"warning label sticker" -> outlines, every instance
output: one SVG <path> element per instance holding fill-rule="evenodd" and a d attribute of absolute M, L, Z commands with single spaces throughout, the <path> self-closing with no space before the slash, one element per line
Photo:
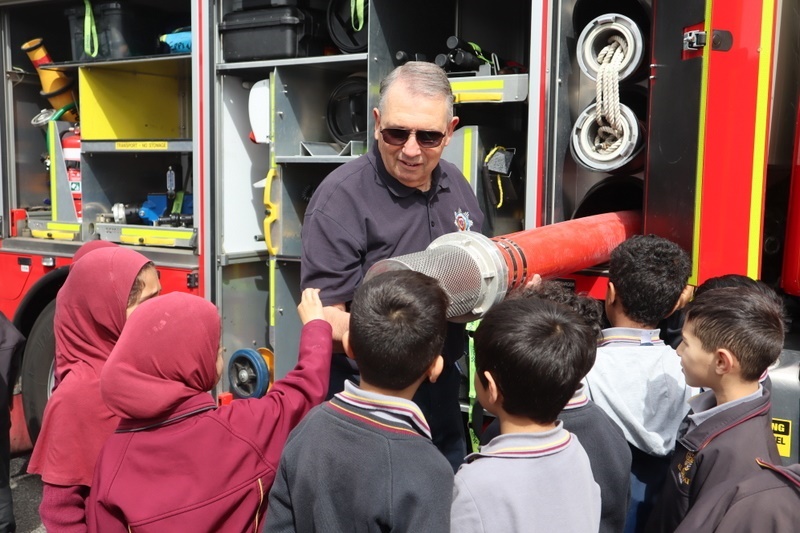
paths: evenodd
<path fill-rule="evenodd" d="M 788 420 L 772 418 L 772 430 L 775 437 L 780 456 L 785 457 L 790 457 L 791 453 L 791 435 L 792 437 L 791 429 L 792 421 Z"/>

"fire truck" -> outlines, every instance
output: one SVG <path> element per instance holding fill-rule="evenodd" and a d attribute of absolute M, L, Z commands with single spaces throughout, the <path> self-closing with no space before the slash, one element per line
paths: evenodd
<path fill-rule="evenodd" d="M 206 297 L 221 309 L 226 365 L 217 393 L 220 399 L 256 397 L 292 368 L 296 357 L 300 325 L 294 311 L 300 295 L 300 233 L 304 212 L 315 187 L 332 169 L 365 153 L 374 144 L 371 109 L 376 106 L 380 79 L 407 60 L 434 61 L 449 73 L 460 124 L 443 157 L 458 165 L 473 188 L 487 219 L 483 233 L 492 238 L 620 210 L 640 213 L 635 232 L 661 235 L 681 245 L 692 256 L 692 284 L 730 272 L 761 279 L 785 294 L 789 310 L 796 315 L 800 283 L 800 181 L 800 150 L 797 132 L 800 73 L 800 15 L 793 0 L 608 0 L 393 1 L 389 0 L 91 0 L 0 0 L 3 71 L 0 210 L 0 308 L 27 338 L 14 400 L 12 442 L 18 451 L 35 440 L 52 383 L 54 297 L 66 279 L 72 255 L 84 243 L 98 238 L 136 249 L 156 263 L 164 291 L 183 291 Z M 798 461 L 799 361 L 790 337 L 774 376 L 779 376 L 774 428 L 783 457 Z M 603 298 L 607 277 L 601 262 L 564 275 L 576 289 Z M 592 249 L 596 244 L 580 237 L 550 246 Z"/>

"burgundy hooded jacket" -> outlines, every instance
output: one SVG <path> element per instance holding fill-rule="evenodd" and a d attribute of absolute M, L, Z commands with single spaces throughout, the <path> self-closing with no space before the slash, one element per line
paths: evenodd
<path fill-rule="evenodd" d="M 202 298 L 175 292 L 144 302 L 132 313 L 101 375 L 101 390 L 105 403 L 122 421 L 101 452 L 96 468 L 87 513 L 90 533 L 191 531 L 195 533 L 259 531 L 270 489 L 286 438 L 308 410 L 322 401 L 326 393 L 332 351 L 331 328 L 327 322 L 317 319 L 303 326 L 298 365 L 284 378 L 275 382 L 265 398 L 237 401 L 219 408 L 208 392 L 217 382 L 216 362 L 220 337 L 220 320 L 216 307 Z"/>

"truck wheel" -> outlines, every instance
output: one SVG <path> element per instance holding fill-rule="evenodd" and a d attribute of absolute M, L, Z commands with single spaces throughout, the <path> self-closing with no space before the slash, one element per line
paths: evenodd
<path fill-rule="evenodd" d="M 55 351 L 54 320 L 56 300 L 52 300 L 41 312 L 34 323 L 28 337 L 23 356 L 21 375 L 23 407 L 28 430 L 32 443 L 35 444 L 41 428 L 45 406 L 50 396 L 53 384 Z"/>

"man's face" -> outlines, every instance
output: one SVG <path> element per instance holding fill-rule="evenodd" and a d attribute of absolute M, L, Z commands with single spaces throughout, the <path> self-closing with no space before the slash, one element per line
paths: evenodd
<path fill-rule="evenodd" d="M 444 98 L 427 98 L 411 95 L 403 81 L 397 81 L 388 91 L 385 97 L 383 114 L 374 108 L 375 128 L 374 135 L 384 164 L 388 172 L 404 185 L 426 191 L 430 188 L 432 172 L 439 162 L 443 149 L 449 142 L 459 118 L 447 119 L 447 107 Z M 393 128 L 406 130 L 443 132 L 446 136 L 438 146 L 430 148 L 420 147 L 415 134 L 410 135 L 405 143 L 399 146 L 390 145 L 384 141 L 380 131 L 384 128 Z"/>
<path fill-rule="evenodd" d="M 694 387 L 708 387 L 714 382 L 715 370 L 715 354 L 704 350 L 699 339 L 695 336 L 691 323 L 687 322 L 683 327 L 682 332 L 683 340 L 677 349 L 677 353 L 681 360 L 681 365 L 685 378 L 687 384 Z"/>
<path fill-rule="evenodd" d="M 156 296 L 160 293 L 161 287 L 157 270 L 154 268 L 145 268 L 142 273 L 144 283 L 144 287 L 137 301 L 126 309 L 126 318 L 130 317 L 131 313 L 143 302 Z"/>

